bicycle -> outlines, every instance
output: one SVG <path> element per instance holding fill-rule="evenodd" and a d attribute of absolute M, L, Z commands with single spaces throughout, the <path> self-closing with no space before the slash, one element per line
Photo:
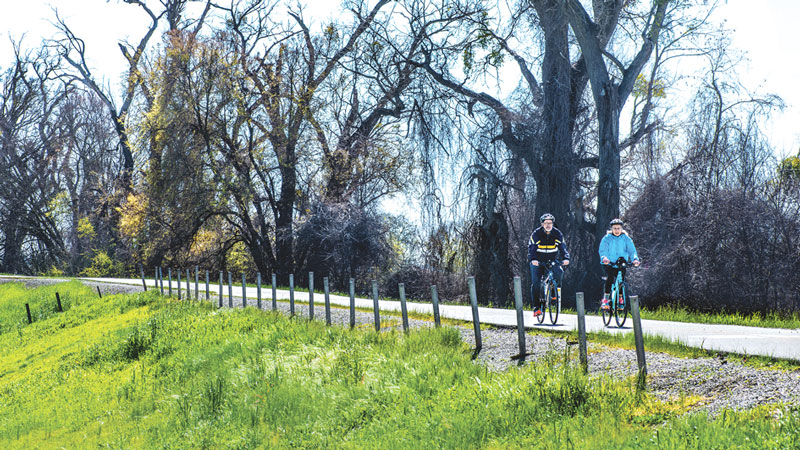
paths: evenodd
<path fill-rule="evenodd" d="M 614 316 L 617 326 L 621 328 L 626 321 L 629 312 L 630 304 L 627 286 L 627 282 L 623 280 L 622 274 L 623 270 L 627 267 L 628 263 L 622 256 L 616 262 L 611 264 L 611 267 L 620 269 L 617 273 L 616 278 L 611 289 L 611 297 L 609 301 L 610 310 L 601 309 L 604 326 L 609 326 L 612 314 Z M 620 309 L 620 303 L 622 303 L 622 307 Z"/>
<path fill-rule="evenodd" d="M 561 297 L 560 292 L 552 272 L 552 268 L 559 263 L 556 260 L 539 264 L 544 267 L 547 272 L 547 276 L 542 281 L 540 289 L 540 299 L 543 299 L 542 314 L 536 317 L 540 325 L 544 320 L 544 310 L 547 309 L 552 324 L 556 324 L 561 308 Z"/>

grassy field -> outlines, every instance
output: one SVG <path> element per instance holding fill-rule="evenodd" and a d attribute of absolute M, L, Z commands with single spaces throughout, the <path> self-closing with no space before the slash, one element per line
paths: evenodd
<path fill-rule="evenodd" d="M 238 448 L 553 448 L 797 448 L 800 444 L 800 410 L 772 407 L 743 412 L 727 412 L 713 419 L 703 414 L 683 414 L 694 399 L 679 399 L 665 403 L 635 392 L 631 380 L 613 381 L 585 378 L 562 354 L 552 354 L 546 361 L 495 374 L 473 363 L 456 330 L 449 328 L 414 331 L 408 334 L 336 327 L 256 310 L 216 310 L 207 303 L 180 302 L 148 294 L 107 296 L 100 299 L 88 288 L 72 282 L 27 291 L 18 284 L 0 284 L 0 448 L 117 448 L 121 449 Z M 54 291 L 60 292 L 66 311 L 55 313 Z M 36 322 L 29 326 L 23 309 L 29 302 Z"/>

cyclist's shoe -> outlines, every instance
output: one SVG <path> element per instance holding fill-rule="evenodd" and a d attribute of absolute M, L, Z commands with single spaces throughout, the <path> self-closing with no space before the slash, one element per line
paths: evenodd
<path fill-rule="evenodd" d="M 601 302 L 601 309 L 604 310 L 610 310 L 610 304 L 608 299 L 604 297 Z"/>
<path fill-rule="evenodd" d="M 543 313 L 541 309 L 542 308 L 535 308 L 533 311 L 533 316 L 536 317 L 541 316 Z"/>

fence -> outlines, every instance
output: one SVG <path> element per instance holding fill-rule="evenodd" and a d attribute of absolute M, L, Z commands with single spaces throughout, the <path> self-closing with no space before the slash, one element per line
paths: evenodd
<path fill-rule="evenodd" d="M 644 389 L 647 372 L 638 298 L 631 295 L 630 302 L 634 332 L 638 367 L 637 380 L 637 388 Z M 519 352 L 511 358 L 523 361 L 528 353 L 526 347 L 522 292 L 520 276 L 513 279 Z M 576 295 L 577 325 L 580 363 L 584 372 L 588 372 L 588 360 L 586 338 L 584 295 L 579 291 Z M 474 276 L 467 279 L 474 331 L 475 347 L 474 358 L 482 348 L 482 337 Z M 372 304 L 375 331 L 381 331 L 380 300 L 377 280 L 372 280 Z M 403 332 L 408 332 L 409 328 L 408 310 L 404 283 L 398 283 L 400 299 Z M 431 285 L 431 305 L 435 327 L 441 327 L 441 320 L 437 285 Z M 328 277 L 323 277 L 323 284 L 325 323 L 331 326 L 331 304 Z M 355 326 L 355 279 L 349 278 L 349 324 L 351 328 Z M 308 315 L 309 320 L 314 320 L 314 273 L 309 272 Z M 289 274 L 289 310 L 291 317 L 295 317 L 295 297 L 294 274 Z M 162 267 L 156 267 L 154 285 L 162 296 L 165 292 Z M 263 310 L 261 273 L 256 276 L 256 307 Z M 277 297 L 276 276 L 273 272 L 271 279 L 271 310 L 277 310 Z M 228 307 L 234 307 L 232 273 L 227 273 Z M 248 307 L 246 274 L 242 273 L 241 284 L 242 293 L 241 302 L 243 308 Z M 218 286 L 218 307 L 223 307 L 223 272 L 220 270 Z M 194 301 L 199 300 L 199 267 L 195 265 L 194 284 Z M 168 296 L 172 296 L 172 269 L 168 267 L 166 292 Z M 205 270 L 205 299 L 210 301 L 210 274 Z M 178 300 L 182 299 L 181 275 L 184 270 L 178 270 L 176 287 Z M 186 269 L 186 299 L 191 300 L 190 270 Z M 61 300 L 58 292 L 55 293 L 57 312 L 63 312 Z M 33 323 L 30 307 L 26 302 L 25 306 L 28 323 Z M 143 289 L 147 292 L 147 282 L 142 268 L 140 272 Z M 97 286 L 98 296 L 102 297 L 102 293 Z"/>

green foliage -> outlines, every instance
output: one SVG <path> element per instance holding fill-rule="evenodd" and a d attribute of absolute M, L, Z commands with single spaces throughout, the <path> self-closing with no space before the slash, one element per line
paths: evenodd
<path fill-rule="evenodd" d="M 79 219 L 77 227 L 78 237 L 83 238 L 92 239 L 96 237 L 96 232 L 93 226 L 88 217 L 83 217 Z"/>
<path fill-rule="evenodd" d="M 70 211 L 69 204 L 69 194 L 65 191 L 60 191 L 49 200 L 46 214 L 48 218 L 56 219 L 68 215 Z"/>
<path fill-rule="evenodd" d="M 666 98 L 666 90 L 663 81 L 658 79 L 652 80 L 648 80 L 643 74 L 639 74 L 636 79 L 632 93 L 634 97 L 646 97 L 649 93 L 654 98 Z"/>
<path fill-rule="evenodd" d="M 800 182 L 800 157 L 796 156 L 784 158 L 781 162 L 778 169 L 780 179 L 787 182 L 793 182 L 797 183 Z"/>
<path fill-rule="evenodd" d="M 63 277 L 64 275 L 64 271 L 60 268 L 54 265 L 47 270 L 47 272 L 43 275 L 50 277 Z"/>
<path fill-rule="evenodd" d="M 665 402 L 636 394 L 631 381 L 584 377 L 569 354 L 554 350 L 544 360 L 498 374 L 472 362 L 456 328 L 424 329 L 405 334 L 341 328 L 256 310 L 215 310 L 209 303 L 179 303 L 150 293 L 98 298 L 76 282 L 26 291 L 18 284 L 0 286 L 0 318 L 5 325 L 11 306 L 49 296 L 57 288 L 72 300 L 66 312 L 0 332 L 0 448 L 64 447 L 69 448 L 533 448 L 684 448 L 790 448 L 797 447 L 800 415 L 795 409 L 775 408 L 736 413 L 728 412 L 716 420 L 701 414 L 682 415 L 690 401 Z"/>
<path fill-rule="evenodd" d="M 493 33 L 490 28 L 490 18 L 485 10 L 481 12 L 479 22 L 477 28 L 474 32 L 475 36 L 473 40 L 467 43 L 462 52 L 462 61 L 464 73 L 469 76 L 475 68 L 476 61 L 480 61 L 481 65 L 489 67 L 498 68 L 503 65 L 505 54 L 499 40 Z"/>
<path fill-rule="evenodd" d="M 105 251 L 101 250 L 96 252 L 95 255 L 92 259 L 91 265 L 80 272 L 80 276 L 91 277 L 108 277 L 120 273 L 120 269 L 119 264 L 114 262 Z"/>
<path fill-rule="evenodd" d="M 248 272 L 255 266 L 252 257 L 246 245 L 242 242 L 238 242 L 233 245 L 226 255 L 228 260 L 228 266 L 231 271 L 235 273 Z"/>

